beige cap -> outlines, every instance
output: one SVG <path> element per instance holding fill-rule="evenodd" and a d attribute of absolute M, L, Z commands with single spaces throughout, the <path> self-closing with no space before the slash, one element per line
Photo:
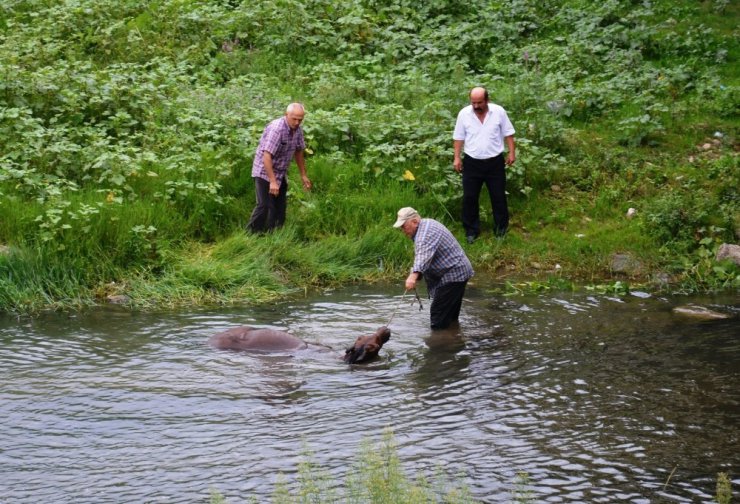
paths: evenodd
<path fill-rule="evenodd" d="M 397 217 L 396 221 L 392 227 L 399 228 L 407 221 L 413 218 L 420 218 L 420 216 L 416 210 L 410 207 L 404 207 L 398 211 Z"/>

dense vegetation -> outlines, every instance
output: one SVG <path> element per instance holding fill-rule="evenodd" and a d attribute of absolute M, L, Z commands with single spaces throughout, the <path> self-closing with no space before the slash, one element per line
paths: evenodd
<path fill-rule="evenodd" d="M 460 181 L 452 169 L 451 129 L 472 85 L 487 85 L 494 101 L 506 108 L 517 130 L 518 162 L 508 171 L 513 230 L 502 242 L 487 235 L 467 249 L 479 276 L 530 278 L 559 286 L 668 279 L 670 289 L 701 290 L 740 287 L 738 267 L 714 261 L 714 251 L 721 242 L 736 242 L 740 227 L 740 177 L 737 160 L 738 92 L 738 3 L 726 1 L 530 0 L 448 2 L 439 0 L 255 0 L 5 0 L 0 13 L 0 310 L 24 312 L 46 307 L 83 306 L 112 294 L 128 294 L 136 305 L 263 301 L 293 290 L 360 280 L 402 279 L 411 259 L 411 243 L 391 225 L 398 207 L 410 205 L 459 232 Z M 286 228 L 261 238 L 242 231 L 254 202 L 251 161 L 262 128 L 294 99 L 306 104 L 305 130 L 309 146 L 308 169 L 316 189 L 308 194 L 292 183 Z M 615 252 L 626 253 L 641 265 L 627 277 L 611 272 L 609 258 Z M 630 206 L 638 209 L 635 220 L 623 217 Z"/>

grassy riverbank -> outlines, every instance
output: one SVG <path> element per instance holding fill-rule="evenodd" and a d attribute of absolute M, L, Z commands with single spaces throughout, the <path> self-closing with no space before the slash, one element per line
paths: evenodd
<path fill-rule="evenodd" d="M 352 282 L 402 281 L 412 256 L 410 241 L 391 227 L 397 208 L 409 205 L 444 222 L 459 236 L 460 181 L 451 168 L 451 129 L 472 85 L 489 86 L 493 100 L 506 108 L 517 130 L 518 162 L 508 171 L 512 232 L 500 242 L 487 233 L 467 250 L 479 276 L 524 283 L 526 288 L 648 284 L 649 288 L 684 290 L 738 289 L 739 268 L 714 261 L 714 251 L 722 242 L 737 243 L 740 230 L 740 176 L 737 158 L 738 104 L 738 5 L 730 2 L 539 2 L 518 0 L 497 4 L 476 0 L 464 5 L 404 0 L 390 2 L 266 1 L 254 2 L 69 0 L 63 3 L 19 0 L 0 6 L 0 258 L 0 311 L 17 312 L 79 307 L 105 301 L 107 295 L 126 295 L 135 306 L 263 302 L 297 291 Z M 249 168 L 262 127 L 294 99 L 307 106 L 308 169 L 316 190 L 306 194 L 293 182 L 286 229 L 258 238 L 242 232 L 255 198 Z M 614 254 L 628 258 L 625 272 L 615 272 Z M 488 229 L 491 224 L 485 194 L 481 199 Z M 625 218 L 628 207 L 638 210 L 635 219 Z"/>

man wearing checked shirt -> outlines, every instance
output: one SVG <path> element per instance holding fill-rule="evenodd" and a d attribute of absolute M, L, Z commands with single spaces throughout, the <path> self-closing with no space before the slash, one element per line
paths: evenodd
<path fill-rule="evenodd" d="M 293 103 L 288 106 L 284 116 L 273 121 L 267 125 L 262 135 L 254 157 L 252 175 L 255 182 L 256 204 L 247 227 L 252 232 L 265 232 L 282 226 L 285 221 L 287 202 L 287 171 L 293 157 L 300 171 L 304 189 L 311 190 L 312 184 L 306 173 L 304 153 L 305 145 L 303 133 L 300 127 L 305 115 L 304 107 L 299 103 Z"/>
<path fill-rule="evenodd" d="M 399 209 L 394 227 L 399 228 L 414 242 L 415 254 L 413 267 L 405 282 L 406 290 L 415 289 L 417 281 L 423 276 L 432 300 L 430 311 L 431 329 L 445 329 L 458 319 L 467 282 L 474 274 L 472 265 L 452 233 L 442 224 L 434 219 L 426 218 L 422 219 L 416 210 L 410 207 Z"/>

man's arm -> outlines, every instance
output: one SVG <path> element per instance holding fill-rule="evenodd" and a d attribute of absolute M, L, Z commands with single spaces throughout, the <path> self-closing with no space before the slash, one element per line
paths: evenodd
<path fill-rule="evenodd" d="M 423 275 L 419 272 L 412 272 L 407 278 L 405 282 L 405 286 L 406 290 L 411 290 L 415 288 L 417 282 L 422 276 Z"/>
<path fill-rule="evenodd" d="M 454 155 L 453 166 L 458 173 L 462 171 L 462 151 L 464 144 L 464 140 L 453 140 L 454 151 Z"/>
<path fill-rule="evenodd" d="M 304 188 L 304 189 L 309 190 L 311 189 L 312 183 L 308 177 L 305 165 L 305 158 L 303 150 L 295 150 L 295 160 L 300 172 Z"/>
<path fill-rule="evenodd" d="M 514 135 L 504 137 L 508 147 L 508 153 L 506 161 L 506 165 L 513 165 L 516 159 L 515 148 L 515 144 Z"/>
<path fill-rule="evenodd" d="M 265 151 L 263 153 L 263 164 L 268 177 L 269 183 L 269 193 L 274 196 L 277 196 L 279 193 L 279 185 L 274 174 L 273 165 L 272 161 L 273 159 L 271 152 Z"/>

